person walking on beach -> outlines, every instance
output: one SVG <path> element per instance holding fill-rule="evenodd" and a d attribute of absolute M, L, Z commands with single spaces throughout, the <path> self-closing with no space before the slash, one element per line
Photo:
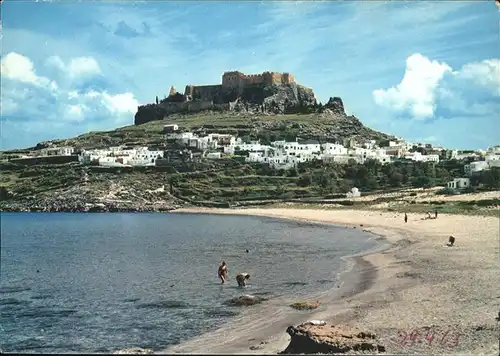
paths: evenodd
<path fill-rule="evenodd" d="M 436 220 L 438 216 L 438 212 L 436 209 L 435 211 L 435 218 Z"/>
<path fill-rule="evenodd" d="M 225 261 L 222 261 L 222 264 L 219 266 L 218 271 L 218 277 L 221 279 L 222 283 L 220 284 L 224 284 L 227 279 L 228 270 L 227 265 Z"/>
<path fill-rule="evenodd" d="M 406 213 L 405 212 L 404 218 L 404 222 L 407 223 L 408 219 L 408 217 Z"/>
<path fill-rule="evenodd" d="M 236 280 L 237 282 L 239 287 L 244 287 L 246 286 L 246 282 L 250 277 L 251 276 L 247 273 L 240 273 L 236 276 Z"/>

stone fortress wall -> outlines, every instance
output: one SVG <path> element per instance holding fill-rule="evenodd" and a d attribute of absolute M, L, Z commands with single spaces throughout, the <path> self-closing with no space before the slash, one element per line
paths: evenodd
<path fill-rule="evenodd" d="M 229 92 L 233 92 L 237 96 L 241 95 L 246 87 L 250 85 L 256 85 L 260 84 L 269 85 L 291 84 L 296 82 L 293 75 L 289 73 L 282 73 L 265 71 L 261 74 L 257 74 L 247 75 L 238 71 L 223 72 L 222 79 L 222 84 L 212 85 L 187 85 L 183 94 L 178 94 L 173 86 L 170 90 L 169 97 L 160 102 L 159 106 L 164 109 L 166 115 L 172 114 L 178 112 L 196 112 L 209 109 L 214 109 L 231 110 L 237 101 L 235 97 L 230 100 L 236 100 L 233 102 L 224 100 L 222 103 L 220 98 Z M 219 98 L 216 103 L 214 101 L 215 98 Z"/>
<path fill-rule="evenodd" d="M 289 73 L 282 73 L 265 71 L 261 74 L 255 74 L 247 75 L 238 71 L 231 71 L 229 72 L 225 72 L 222 76 L 222 84 L 216 85 L 207 85 L 203 86 L 191 85 L 187 85 L 185 89 L 184 95 L 194 98 L 198 98 L 201 100 L 209 100 L 215 96 L 222 89 L 235 89 L 240 95 L 246 86 L 258 84 L 270 85 L 275 84 L 286 84 L 295 83 L 295 79 L 293 75 Z"/>

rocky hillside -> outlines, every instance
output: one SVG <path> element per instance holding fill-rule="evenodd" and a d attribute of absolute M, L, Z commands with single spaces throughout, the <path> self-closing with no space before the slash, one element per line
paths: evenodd
<path fill-rule="evenodd" d="M 279 139 L 315 139 L 324 142 L 334 142 L 347 143 L 351 138 L 361 143 L 371 140 L 381 141 L 390 140 L 393 136 L 373 130 L 363 125 L 359 119 L 345 114 L 343 103 L 340 98 L 331 98 L 318 112 L 303 114 L 278 114 L 258 113 L 250 111 L 234 112 L 221 112 L 209 111 L 193 114 L 174 114 L 164 120 L 156 120 L 140 125 L 132 125 L 105 132 L 90 132 L 73 138 L 43 142 L 29 149 L 40 149 L 51 145 L 69 145 L 79 149 L 101 148 L 123 144 L 152 145 L 163 145 L 165 141 L 162 131 L 165 124 L 176 123 L 184 131 L 190 130 L 201 134 L 216 133 L 228 133 L 244 137 L 262 140 L 266 142 Z"/>
<path fill-rule="evenodd" d="M 221 112 L 207 111 L 195 114 L 175 114 L 164 120 L 158 120 L 139 125 L 132 125 L 105 132 L 91 132 L 72 138 L 42 142 L 31 148 L 0 152 L 0 210 L 60 211 L 65 210 L 75 211 L 168 210 L 184 204 L 225 204 L 236 197 L 254 200 L 324 195 L 315 184 L 307 187 L 297 185 L 300 176 L 287 177 L 277 176 L 273 171 L 250 166 L 233 157 L 221 160 L 182 162 L 166 167 L 154 167 L 115 169 L 81 166 L 77 163 L 28 166 L 12 163 L 7 160 L 50 146 L 72 146 L 77 150 L 99 148 L 128 144 L 168 149 L 163 133 L 163 125 L 176 122 L 183 131 L 192 131 L 198 134 L 219 133 L 229 133 L 248 139 L 258 139 L 265 143 L 280 139 L 316 139 L 322 142 L 347 142 L 352 139 L 359 142 L 388 140 L 392 136 L 366 128 L 356 117 L 345 115 L 341 98 L 333 98 L 317 112 L 305 114 L 279 114 L 257 113 L 247 110 L 240 112 Z"/>
<path fill-rule="evenodd" d="M 313 90 L 295 83 L 267 85 L 251 85 L 246 87 L 241 95 L 238 95 L 235 90 L 221 87 L 214 95 L 211 103 L 198 100 L 190 102 L 177 102 L 177 98 L 182 98 L 183 94 L 177 93 L 159 102 L 147 104 L 139 107 L 134 119 L 134 125 L 140 125 L 149 122 L 166 118 L 178 113 L 197 113 L 208 110 L 220 111 L 229 111 L 253 113 L 280 114 L 290 114 L 302 112 L 308 108 L 314 110 L 317 104 Z"/>

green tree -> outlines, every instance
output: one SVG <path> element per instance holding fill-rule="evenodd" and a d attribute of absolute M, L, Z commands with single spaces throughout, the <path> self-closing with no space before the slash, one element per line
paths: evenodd
<path fill-rule="evenodd" d="M 483 171 L 480 174 L 480 180 L 482 184 L 486 187 L 490 189 L 496 189 L 500 188 L 500 168 L 494 167 L 492 169 Z"/>
<path fill-rule="evenodd" d="M 305 187 L 310 186 L 313 184 L 313 179 L 311 174 L 303 174 L 305 175 L 301 175 L 297 181 L 297 185 L 301 187 Z"/>
<path fill-rule="evenodd" d="M 392 171 L 389 177 L 389 184 L 393 187 L 400 187 L 402 184 L 404 176 L 400 173 L 396 171 Z"/>

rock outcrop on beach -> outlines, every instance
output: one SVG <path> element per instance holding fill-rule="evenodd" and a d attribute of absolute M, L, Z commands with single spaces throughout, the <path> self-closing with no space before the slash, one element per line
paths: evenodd
<path fill-rule="evenodd" d="M 329 325 L 321 321 L 311 321 L 300 325 L 288 327 L 286 331 L 291 337 L 290 345 L 280 354 L 314 354 L 318 353 L 325 354 L 356 352 L 385 352 L 385 347 L 376 343 L 376 335 L 372 333 L 363 331 L 349 326 L 339 326 Z"/>
<path fill-rule="evenodd" d="M 304 301 L 302 302 L 297 302 L 290 305 L 290 307 L 291 307 L 298 310 L 312 310 L 316 309 L 320 306 L 320 302 L 318 301 Z"/>
<path fill-rule="evenodd" d="M 248 306 L 257 304 L 267 300 L 267 299 L 258 296 L 246 295 L 240 295 L 242 296 L 235 297 L 230 299 L 225 302 L 226 305 L 235 306 Z"/>

